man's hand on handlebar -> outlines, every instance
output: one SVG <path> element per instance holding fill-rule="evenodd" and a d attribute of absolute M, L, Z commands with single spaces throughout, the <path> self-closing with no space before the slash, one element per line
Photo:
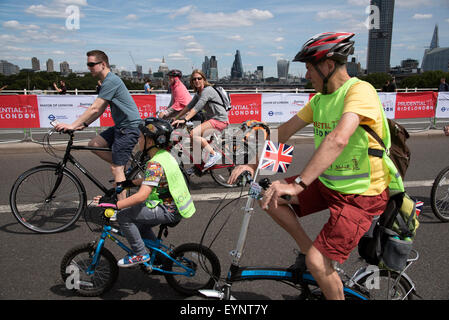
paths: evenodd
<path fill-rule="evenodd" d="M 277 209 L 278 205 L 293 204 L 298 204 L 296 195 L 297 195 L 302 191 L 301 187 L 294 183 L 289 184 L 284 180 L 278 180 L 271 183 L 270 187 L 265 191 L 262 199 L 260 203 L 261 208 L 265 210 L 269 208 Z M 284 199 L 287 198 L 288 200 Z"/>
<path fill-rule="evenodd" d="M 61 132 L 74 131 L 78 130 L 82 130 L 85 128 L 84 125 L 81 125 L 77 127 L 75 127 L 71 124 L 61 123 L 57 122 L 51 125 L 55 126 L 54 127 L 56 131 Z"/>

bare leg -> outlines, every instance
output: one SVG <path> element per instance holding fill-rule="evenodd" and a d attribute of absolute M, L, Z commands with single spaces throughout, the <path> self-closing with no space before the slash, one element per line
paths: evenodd
<path fill-rule="evenodd" d="M 323 255 L 322 255 L 320 251 L 313 246 L 313 243 L 304 230 L 298 220 L 295 213 L 287 205 L 282 205 L 275 209 L 269 209 L 265 210 L 273 219 L 276 222 L 291 235 L 298 245 L 300 249 L 306 256 L 306 262 L 308 269 L 316 280 L 327 300 L 343 300 L 344 298 L 342 282 L 338 274 L 334 269 L 332 265 L 332 261 Z"/>
<path fill-rule="evenodd" d="M 96 151 L 92 152 L 105 161 L 111 164 L 111 170 L 114 177 L 114 181 L 117 183 L 125 180 L 124 166 L 120 165 L 116 165 L 112 163 L 112 152 Z M 88 146 L 92 147 L 107 148 L 108 145 L 105 139 L 99 135 L 98 135 L 89 142 Z M 126 192 L 122 192 L 117 196 L 118 200 L 122 200 L 126 198 Z"/>

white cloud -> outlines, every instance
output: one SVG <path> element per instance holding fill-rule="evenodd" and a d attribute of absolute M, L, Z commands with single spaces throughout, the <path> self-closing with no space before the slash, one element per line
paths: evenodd
<path fill-rule="evenodd" d="M 6 21 L 1 25 L 6 28 L 22 30 L 33 29 L 33 30 L 38 29 L 39 29 L 39 26 L 31 24 L 32 25 L 24 25 L 20 24 L 17 20 L 8 20 L 10 21 Z"/>
<path fill-rule="evenodd" d="M 137 15 L 133 14 L 128 14 L 125 18 L 125 19 L 130 21 L 134 21 L 138 20 L 138 19 Z"/>
<path fill-rule="evenodd" d="M 195 6 L 191 5 L 190 5 L 183 7 L 177 10 L 173 13 L 168 16 L 172 19 L 173 19 L 178 16 L 183 15 L 185 15 L 191 12 L 195 9 Z"/>
<path fill-rule="evenodd" d="M 284 38 L 282 37 L 277 37 L 277 38 L 273 40 L 276 42 L 280 42 L 284 41 Z"/>
<path fill-rule="evenodd" d="M 185 57 L 182 53 L 178 52 L 176 53 L 172 53 L 168 55 L 168 58 L 172 60 L 182 61 L 183 60 L 189 60 L 189 58 Z"/>
<path fill-rule="evenodd" d="M 188 16 L 189 24 L 179 28 L 182 30 L 193 29 L 205 29 L 218 28 L 245 27 L 254 25 L 255 21 L 270 19 L 274 17 L 272 13 L 267 10 L 252 9 L 250 10 L 239 10 L 233 13 L 226 13 L 222 12 L 214 13 L 204 13 L 196 12 Z"/>
<path fill-rule="evenodd" d="M 431 19 L 433 15 L 431 14 L 421 14 L 417 13 L 415 14 L 414 14 L 412 18 L 416 20 L 429 19 Z"/>
<path fill-rule="evenodd" d="M 243 37 L 240 35 L 235 35 L 231 36 L 226 37 L 231 40 L 238 41 L 244 41 Z"/>
<path fill-rule="evenodd" d="M 404 8 L 422 7 L 426 7 L 430 5 L 432 1 L 430 0 L 396 0 L 395 3 L 396 6 Z"/>
<path fill-rule="evenodd" d="M 26 8 L 25 12 L 39 17 L 46 18 L 65 18 L 69 15 L 66 11 L 67 7 L 70 5 L 83 6 L 87 6 L 87 0 L 54 0 L 53 2 L 47 5 L 41 5 L 43 4 L 36 5 L 32 5 Z M 83 16 L 83 14 L 80 15 Z"/>
<path fill-rule="evenodd" d="M 370 0 L 348 0 L 348 4 L 356 6 L 366 6 L 370 5 Z"/>
<path fill-rule="evenodd" d="M 196 38 L 192 35 L 188 35 L 186 36 L 181 37 L 178 39 L 186 41 L 191 41 L 195 39 Z"/>
<path fill-rule="evenodd" d="M 350 13 L 340 11 L 340 10 L 333 9 L 331 10 L 323 11 L 319 12 L 316 14 L 316 18 L 319 20 L 343 20 L 351 18 L 351 14 L 348 14 Z"/>

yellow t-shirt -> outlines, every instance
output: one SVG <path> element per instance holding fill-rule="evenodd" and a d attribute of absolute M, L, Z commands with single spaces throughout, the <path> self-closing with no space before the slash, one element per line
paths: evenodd
<path fill-rule="evenodd" d="M 362 116 L 360 124 L 366 124 L 371 128 L 383 139 L 382 124 L 382 115 L 379 106 L 379 99 L 376 90 L 368 82 L 360 81 L 350 87 L 345 97 L 343 113 L 350 112 L 355 113 Z M 371 182 L 369 188 L 361 195 L 377 195 L 383 192 L 387 187 L 389 183 L 389 170 L 384 164 L 381 158 L 370 156 L 371 176 Z M 308 102 L 305 107 L 300 110 L 297 114 L 299 118 L 308 123 L 313 123 L 313 112 Z M 369 144 L 369 148 L 382 149 L 378 142 L 368 133 Z"/>

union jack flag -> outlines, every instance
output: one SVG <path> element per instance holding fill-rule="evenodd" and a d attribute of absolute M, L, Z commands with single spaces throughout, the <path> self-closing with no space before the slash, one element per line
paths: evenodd
<path fill-rule="evenodd" d="M 275 172 L 286 172 L 289 165 L 292 161 L 293 157 L 293 149 L 295 147 L 280 143 L 278 144 L 268 140 L 265 142 L 265 146 L 260 163 L 259 169 L 264 170 L 269 170 Z"/>
<path fill-rule="evenodd" d="M 421 212 L 424 205 L 424 202 L 422 201 L 416 200 L 415 202 L 416 214 L 418 217 Z"/>

